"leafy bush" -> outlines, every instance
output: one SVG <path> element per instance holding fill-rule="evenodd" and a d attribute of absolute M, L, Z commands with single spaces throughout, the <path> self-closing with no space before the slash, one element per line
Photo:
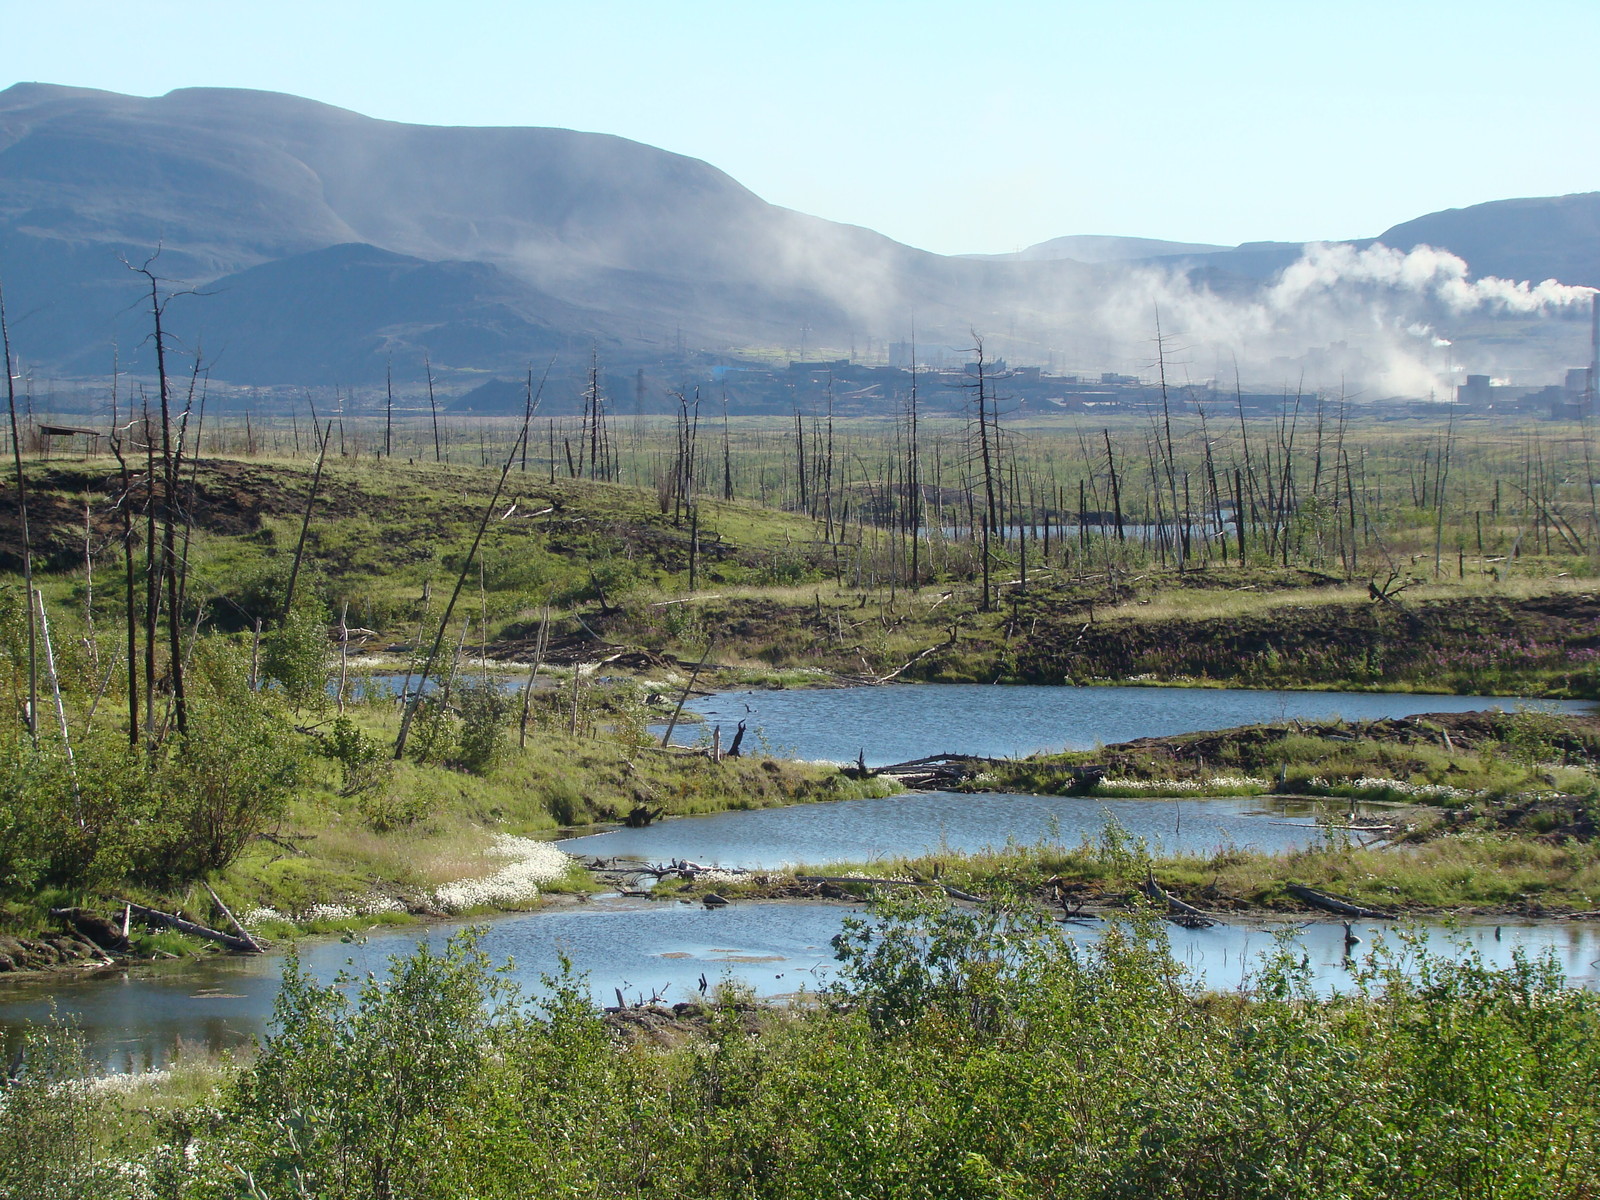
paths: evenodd
<path fill-rule="evenodd" d="M 455 1155 L 442 1152 L 464 1128 L 472 1128 L 483 1083 L 510 1021 L 513 991 L 493 973 L 470 932 L 453 938 L 443 955 L 435 955 L 423 942 L 410 957 L 392 959 L 387 980 L 368 975 L 351 996 L 341 985 L 318 986 L 291 958 L 275 1008 L 276 1033 L 263 1043 L 257 1065 L 243 1081 L 231 1105 L 241 1144 L 236 1171 L 255 1196 L 416 1197 L 462 1193 L 440 1185 L 454 1173 Z"/>
<path fill-rule="evenodd" d="M 455 700 L 459 721 L 454 752 L 450 757 L 450 765 L 475 774 L 482 774 L 490 768 L 501 748 L 508 720 L 515 700 L 495 679 L 465 679 L 458 682 Z"/>
<path fill-rule="evenodd" d="M 842 966 L 840 982 L 830 991 L 835 1003 L 863 1007 L 873 1028 L 880 1032 L 909 1028 L 935 1011 L 977 1032 L 989 1032 L 1006 1014 L 1006 992 L 1035 978 L 1040 965 L 1041 936 L 1050 920 L 1032 903 L 992 903 L 977 909 L 958 908 L 945 901 L 932 901 L 916 896 L 896 896 L 877 902 L 872 920 L 849 917 L 831 943 Z"/>
<path fill-rule="evenodd" d="M 287 699 L 298 707 L 320 708 L 326 705 L 330 651 L 326 611 L 320 601 L 297 601 L 293 611 L 261 637 L 261 666 L 263 677 L 278 685 Z"/>
<path fill-rule="evenodd" d="M 21 733 L 0 744 L 0 884 L 17 889 L 52 885 L 75 889 L 108 889 L 128 878 L 157 885 L 202 877 L 229 864 L 248 841 L 282 814 L 289 797 L 304 777 L 305 760 L 298 738 L 264 706 L 198 695 L 191 704 L 191 733 L 154 751 L 130 749 L 124 737 L 106 733 L 78 740 L 71 758 L 56 739 L 43 739 L 36 748 Z"/>
<path fill-rule="evenodd" d="M 393 760 L 386 746 L 367 734 L 348 717 L 340 716 L 333 721 L 322 744 L 322 751 L 339 765 L 341 779 L 340 794 L 346 797 L 367 794 L 382 786 L 392 774 Z"/>
<path fill-rule="evenodd" d="M 97 1150 L 97 1127 L 104 1119 L 103 1107 L 89 1087 L 91 1072 L 80 1037 L 70 1028 L 51 1019 L 26 1029 L 9 1077 L 0 1077 L 0 1200 L 94 1200 L 126 1194 L 117 1175 Z"/>

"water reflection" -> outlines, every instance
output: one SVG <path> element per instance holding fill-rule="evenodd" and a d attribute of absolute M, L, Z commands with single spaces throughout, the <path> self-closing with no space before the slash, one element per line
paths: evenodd
<path fill-rule="evenodd" d="M 483 947 L 495 960 L 514 959 L 512 977 L 532 992 L 541 988 L 543 977 L 559 971 L 559 953 L 568 953 L 599 1003 L 615 1004 L 618 989 L 630 1003 L 658 996 L 666 1003 L 697 997 L 702 975 L 713 985 L 725 976 L 741 980 L 762 996 L 778 996 L 819 989 L 835 976 L 830 940 L 853 907 L 810 903 L 742 903 L 718 911 L 687 904 L 600 900 L 582 907 L 510 916 L 487 923 Z M 114 1070 L 141 1070 L 161 1065 L 183 1044 L 218 1050 L 239 1047 L 265 1031 L 284 959 L 271 954 L 262 958 L 220 958 L 139 970 L 123 977 L 0 990 L 0 1035 L 15 1035 L 20 1022 L 46 1018 L 52 993 L 59 1012 L 80 1022 L 96 1057 Z M 1226 991 L 1246 985 L 1279 929 L 1292 928 L 1316 990 L 1324 994 L 1352 986 L 1343 961 L 1343 925 L 1337 922 L 1283 923 L 1238 922 L 1197 930 L 1166 926 L 1173 956 L 1209 988 Z M 1508 966 L 1517 947 L 1534 954 L 1550 950 L 1573 983 L 1595 988 L 1600 927 L 1576 922 L 1480 924 L 1453 930 L 1437 925 L 1421 927 L 1437 949 L 1459 942 L 1481 953 L 1488 966 Z M 385 970 L 389 955 L 407 952 L 420 938 L 439 948 L 458 925 L 415 931 L 376 930 L 359 946 L 329 940 L 303 947 L 302 964 L 325 983 L 345 969 L 359 976 Z M 1364 922 L 1355 925 L 1366 952 L 1381 940 L 1399 946 L 1395 928 Z M 1062 927 L 1063 935 L 1087 947 L 1103 934 L 1104 924 Z"/>
<path fill-rule="evenodd" d="M 1047 841 L 1076 846 L 1084 839 L 1096 839 L 1112 820 L 1156 853 L 1208 854 L 1231 847 L 1277 853 L 1309 846 L 1319 839 L 1312 803 L 1274 798 L 1228 798 L 1165 800 L 1128 800 L 990 793 L 925 792 L 871 800 L 848 801 L 673 819 L 638 829 L 621 828 L 558 842 L 561 849 L 578 856 L 623 857 L 662 863 L 675 858 L 706 864 L 766 868 L 974 851 Z M 1350 802 L 1335 801 L 1342 812 Z"/>
<path fill-rule="evenodd" d="M 844 762 L 864 753 L 867 764 L 879 766 L 938 753 L 959 753 L 993 757 L 1020 757 L 1041 750 L 1082 749 L 1134 739 L 1289 720 L 1361 720 L 1528 705 L 1555 711 L 1589 712 L 1596 706 L 1584 701 L 1521 701 L 1479 696 L 1230 689 L 953 685 L 947 684 L 735 692 L 692 698 L 687 706 L 704 719 L 706 726 L 680 728 L 674 739 L 689 744 L 707 735 L 707 727 L 721 724 L 726 745 L 739 720 L 747 721 L 749 742 L 793 757 Z"/>

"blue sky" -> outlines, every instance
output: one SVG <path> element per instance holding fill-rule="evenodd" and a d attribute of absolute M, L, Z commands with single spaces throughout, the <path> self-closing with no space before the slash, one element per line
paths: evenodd
<path fill-rule="evenodd" d="M 549 3 L 181 0 L 69 0 L 56 6 L 0 0 L 4 85 L 26 79 L 153 95 L 181 86 L 237 86 L 291 92 L 388 119 L 434 124 L 555 125 L 617 134 L 710 161 L 768 200 L 944 252 L 1010 250 L 1066 233 L 1118 234 L 1225 243 L 1364 236 L 1435 209 L 1501 198 L 1600 189 L 1596 62 L 1600 60 L 1600 4 L 1593 0 L 1384 4 L 1136 0 L 1114 3 L 857 0 Z"/>

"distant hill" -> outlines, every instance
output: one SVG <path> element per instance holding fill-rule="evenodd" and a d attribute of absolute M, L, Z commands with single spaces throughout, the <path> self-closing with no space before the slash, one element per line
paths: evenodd
<path fill-rule="evenodd" d="M 1474 277 L 1490 276 L 1536 282 L 1551 278 L 1570 284 L 1600 287 L 1600 191 L 1555 197 L 1501 200 L 1432 213 L 1393 226 L 1374 238 L 1357 240 L 1356 245 L 1381 244 L 1407 252 L 1422 244 L 1449 251 L 1466 260 Z M 989 260 L 1048 261 L 1068 259 L 1083 263 L 1151 263 L 1170 266 L 1178 259 L 1199 280 L 1217 285 L 1269 279 L 1299 256 L 1303 243 L 1252 242 L 1232 247 L 1141 238 L 1074 235 L 1052 239 L 1010 254 L 965 256 Z"/>
<path fill-rule="evenodd" d="M 138 319 L 123 311 L 138 292 L 118 256 L 140 262 L 161 245 L 160 272 L 220 295 L 185 305 L 184 332 L 228 355 L 218 375 L 248 382 L 324 382 L 333 367 L 348 380 L 381 377 L 388 356 L 410 373 L 426 352 L 447 369 L 521 363 L 568 339 L 644 356 L 677 344 L 847 344 L 855 331 L 885 326 L 963 329 L 1029 276 L 1021 266 L 973 263 L 914 250 L 878 234 L 772 206 L 704 162 L 607 135 L 541 128 L 441 128 L 384 122 L 290 95 L 223 89 L 184 89 L 151 99 L 39 84 L 18 84 L 0 94 L 0 269 L 29 355 L 78 369 L 106 369 L 114 340 L 128 352 L 140 342 Z M 377 298 L 365 289 L 387 279 L 401 294 Z"/>
<path fill-rule="evenodd" d="M 1466 259 L 1475 275 L 1492 275 L 1510 279 L 1539 281 L 1554 278 L 1566 283 L 1600 287 L 1600 191 L 1554 197 L 1501 200 L 1429 214 L 1386 229 L 1376 240 L 1397 249 L 1408 250 L 1421 243 L 1447 249 Z"/>
<path fill-rule="evenodd" d="M 1150 238 L 1095 235 L 1069 235 L 1048 240 L 1009 254 L 971 254 L 962 257 L 992 260 L 1028 261 L 1032 262 L 1068 260 L 1092 264 L 1122 262 L 1170 256 L 1200 254 L 1230 250 L 1227 246 L 1211 244 L 1176 242 Z"/>
<path fill-rule="evenodd" d="M 420 378 L 426 358 L 448 390 L 459 391 L 498 371 L 520 379 L 531 362 L 599 353 L 614 371 L 659 364 L 668 376 L 714 355 L 736 358 L 757 349 L 815 356 L 908 338 L 958 357 L 983 330 L 993 353 L 1027 363 L 1074 357 L 1113 366 L 1146 358 L 1158 284 L 1191 308 L 1219 356 L 1235 342 L 1233 316 L 1197 312 L 1216 297 L 1247 297 L 1301 255 L 1299 244 L 1251 243 L 1229 248 L 1142 238 L 1070 235 L 1008 255 L 939 256 L 867 231 L 771 205 L 710 164 L 609 135 L 543 128 L 447 128 L 390 123 L 294 96 L 230 89 L 182 89 L 154 99 L 44 84 L 18 84 L 0 93 L 0 280 L 24 367 L 101 379 L 115 358 L 126 371 L 149 371 L 148 323 L 140 280 L 123 264 L 147 261 L 178 290 L 167 324 L 184 346 L 202 351 L 215 381 L 246 385 L 353 385 Z M 1405 248 L 1424 241 L 1462 254 L 1477 273 L 1600 284 L 1600 194 L 1500 202 L 1418 218 L 1384 232 L 1383 242 Z M 1296 328 L 1249 336 L 1267 367 L 1347 335 L 1311 313 Z"/>

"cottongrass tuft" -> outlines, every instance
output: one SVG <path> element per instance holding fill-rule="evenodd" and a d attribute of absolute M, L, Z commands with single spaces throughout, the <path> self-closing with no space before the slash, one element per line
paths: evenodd
<path fill-rule="evenodd" d="M 359 917 L 408 911 L 406 905 L 397 898 L 379 893 L 370 893 L 341 903 L 318 903 L 294 915 L 286 914 L 270 906 L 260 906 L 241 913 L 239 920 L 247 929 L 255 929 L 272 922 L 290 922 L 303 925 L 318 921 L 335 921 L 350 920 Z"/>
<path fill-rule="evenodd" d="M 714 868 L 697 872 L 694 876 L 696 883 L 717 883 L 726 884 L 751 881 L 753 877 L 750 873 L 742 870 L 726 870 Z"/>
<path fill-rule="evenodd" d="M 1270 786 L 1267 781 L 1246 776 L 1216 776 L 1206 779 L 1146 780 L 1108 778 L 1100 781 L 1094 789 L 1096 795 L 1118 798 L 1177 798 L 1188 796 L 1260 795 L 1268 791 Z"/>
<path fill-rule="evenodd" d="M 525 902 L 537 897 L 540 887 L 556 882 L 565 876 L 574 860 L 551 844 L 530 839 L 502 834 L 498 835 L 487 853 L 512 860 L 506 866 L 489 876 L 454 881 L 437 889 L 434 897 L 436 905 L 447 912 L 457 912 L 471 908 L 499 906 Z"/>
<path fill-rule="evenodd" d="M 358 914 L 354 905 L 331 903 L 318 903 L 301 913 L 299 919 L 303 924 L 320 920 L 333 921 L 350 920 Z"/>
<path fill-rule="evenodd" d="M 84 1087 L 88 1094 L 106 1097 L 131 1094 L 142 1087 L 161 1084 L 172 1079 L 175 1073 L 171 1068 L 154 1068 L 150 1070 L 101 1075 L 85 1082 Z"/>
<path fill-rule="evenodd" d="M 1352 781 L 1333 781 L 1320 777 L 1314 777 L 1308 781 L 1310 788 L 1352 798 L 1383 799 L 1397 798 L 1426 802 L 1433 802 L 1475 799 L 1480 793 L 1469 789 L 1462 789 L 1440 784 L 1416 784 L 1403 780 L 1379 777 L 1362 776 Z"/>

